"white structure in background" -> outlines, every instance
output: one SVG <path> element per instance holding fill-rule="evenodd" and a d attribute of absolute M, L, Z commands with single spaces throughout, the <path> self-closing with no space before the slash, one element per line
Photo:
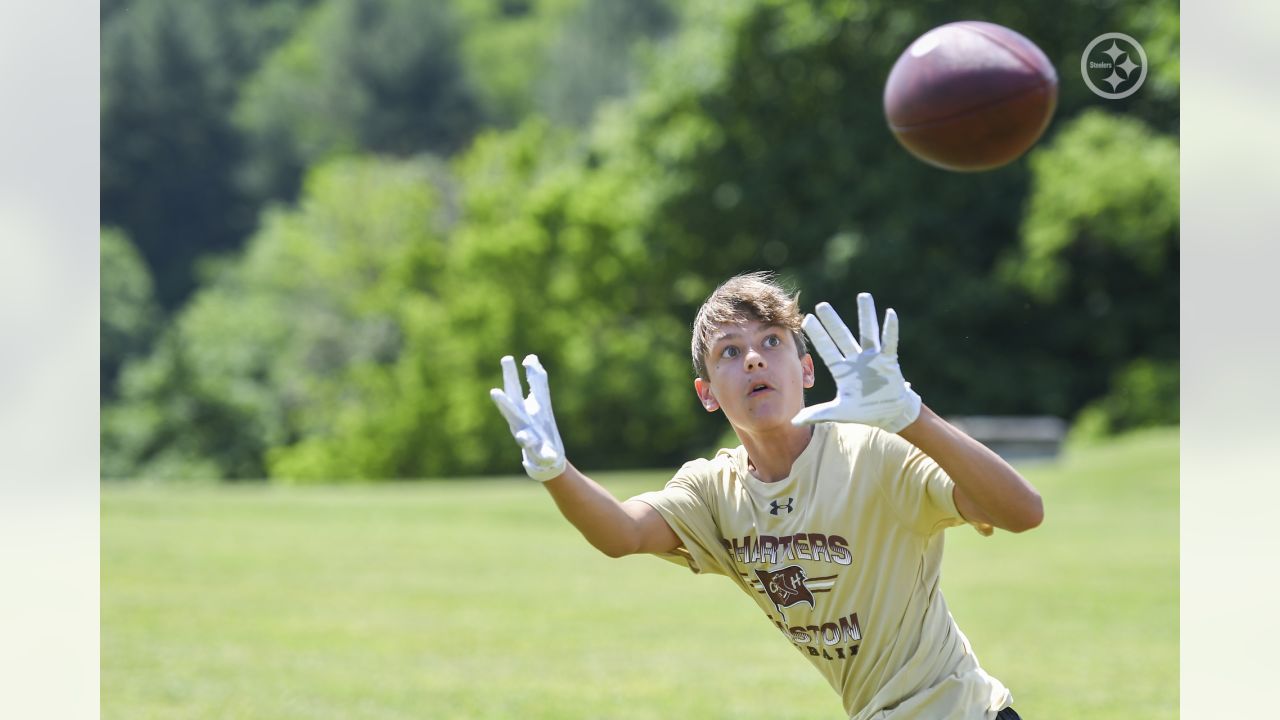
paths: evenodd
<path fill-rule="evenodd" d="M 960 416 L 946 418 L 949 422 L 990 448 L 1006 460 L 1051 459 L 1058 455 L 1067 430 L 1067 423 L 1060 418 L 1049 416 Z"/>

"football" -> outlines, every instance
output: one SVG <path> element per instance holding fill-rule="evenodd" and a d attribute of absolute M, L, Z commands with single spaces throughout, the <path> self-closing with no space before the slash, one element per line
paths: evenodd
<path fill-rule="evenodd" d="M 1000 167 L 1018 158 L 1035 143 L 1050 122 L 1057 104 L 1058 82 L 1054 67 L 1042 50 L 1021 34 L 999 25 L 974 20 L 941 25 L 918 38 L 899 57 L 888 76 L 884 93 L 884 108 L 889 129 L 906 149 L 925 162 L 951 171 L 981 171 Z"/>

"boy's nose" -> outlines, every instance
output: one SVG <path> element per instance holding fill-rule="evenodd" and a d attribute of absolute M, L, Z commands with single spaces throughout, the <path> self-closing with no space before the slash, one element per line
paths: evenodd
<path fill-rule="evenodd" d="M 745 366 L 748 371 L 763 369 L 767 366 L 762 355 L 751 348 L 745 355 Z"/>

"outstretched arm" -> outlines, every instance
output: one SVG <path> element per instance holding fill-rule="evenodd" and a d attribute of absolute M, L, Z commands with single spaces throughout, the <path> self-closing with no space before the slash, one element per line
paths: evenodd
<path fill-rule="evenodd" d="M 530 390 L 528 397 L 523 396 L 519 377 L 513 356 L 502 357 L 504 388 L 490 390 L 491 397 L 507 421 L 513 436 L 522 449 L 523 466 L 531 478 L 540 481 L 552 496 L 561 512 L 593 546 L 612 558 L 630 554 L 670 552 L 679 546 L 680 541 L 661 515 L 648 504 L 637 501 L 620 502 L 605 489 L 581 473 L 568 462 L 553 414 L 547 376 L 536 356 L 528 355 L 523 362 Z"/>
<path fill-rule="evenodd" d="M 792 421 L 797 424 L 831 421 L 869 424 L 896 433 L 929 455 L 955 482 L 954 500 L 961 515 L 969 522 L 1020 532 L 1038 526 L 1043 518 L 1043 503 L 1035 489 L 1001 457 L 930 411 L 903 378 L 897 358 L 898 320 L 893 309 L 887 310 L 883 337 L 880 332 L 873 299 L 869 293 L 858 294 L 860 343 L 828 303 L 820 303 L 804 321 L 803 328 L 837 382 L 837 399 L 802 410 Z"/>
<path fill-rule="evenodd" d="M 604 488 L 581 473 L 570 464 L 563 474 L 543 484 L 552 496 L 563 516 L 573 524 L 591 544 L 603 553 L 615 558 L 638 553 L 664 553 L 674 551 L 680 544 L 679 539 L 658 511 L 646 503 L 637 501 L 620 502 Z"/>
<path fill-rule="evenodd" d="M 955 481 L 954 500 L 960 513 L 968 522 L 992 525 L 1011 532 L 1022 532 L 1038 526 L 1043 521 L 1043 504 L 1040 494 L 1018 472 L 996 453 L 945 421 L 926 406 L 922 408 L 919 417 L 898 434 L 931 457 Z"/>

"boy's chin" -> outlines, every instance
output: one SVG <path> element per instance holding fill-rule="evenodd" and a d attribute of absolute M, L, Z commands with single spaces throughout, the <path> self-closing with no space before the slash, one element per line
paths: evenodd
<path fill-rule="evenodd" d="M 794 427 L 790 422 L 802 408 L 792 409 L 788 408 L 779 407 L 773 408 L 744 409 L 741 418 L 730 418 L 731 424 L 738 428 L 753 432 L 760 432 L 786 430 Z"/>

